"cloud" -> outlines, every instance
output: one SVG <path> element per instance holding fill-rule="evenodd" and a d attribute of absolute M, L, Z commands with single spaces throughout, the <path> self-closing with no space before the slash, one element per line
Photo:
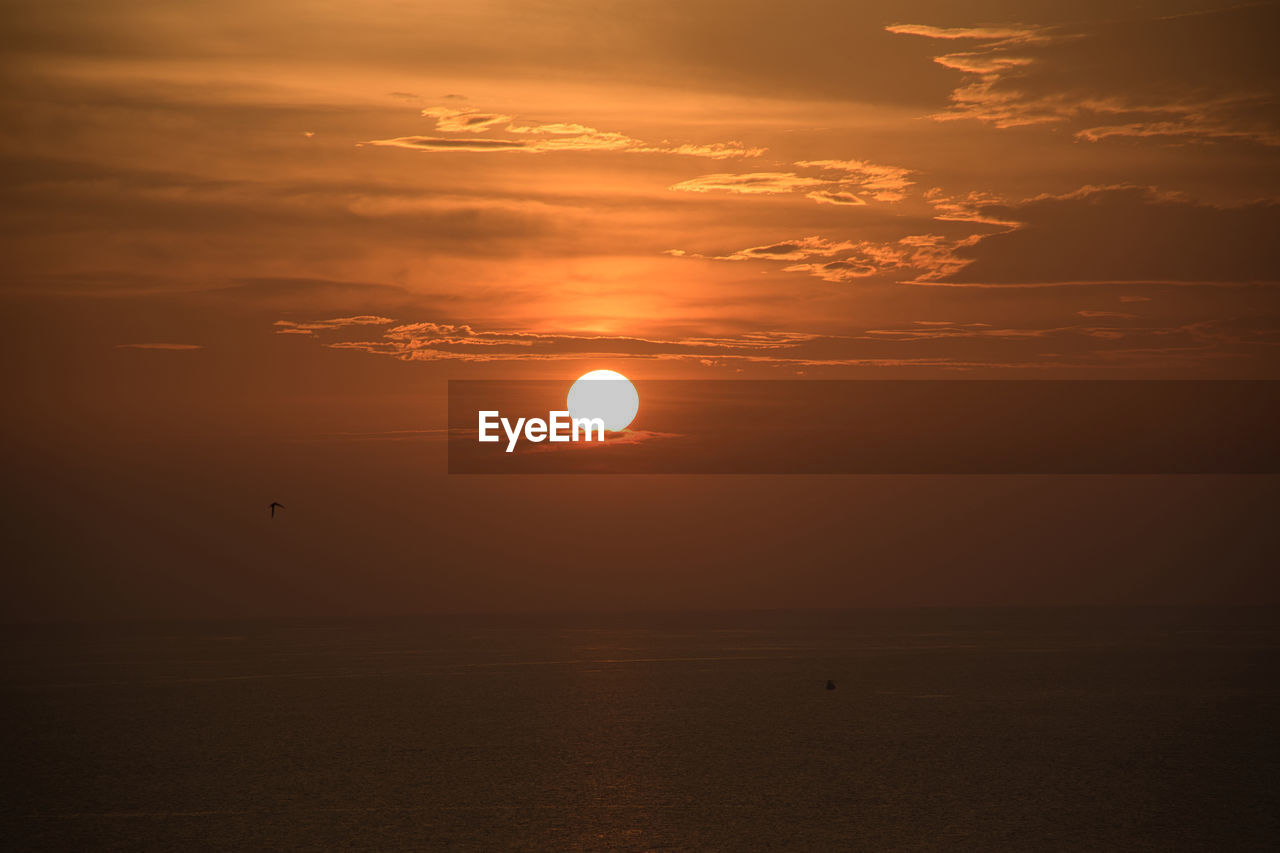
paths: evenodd
<path fill-rule="evenodd" d="M 386 147 L 398 147 L 431 152 L 497 152 L 510 151 L 530 153 L 539 153 L 563 151 L 606 151 L 615 152 L 677 154 L 714 159 L 758 156 L 764 152 L 764 148 L 748 148 L 738 141 L 703 145 L 681 145 L 672 147 L 650 146 L 638 139 L 615 133 L 593 132 L 573 137 L 556 136 L 540 139 L 449 138 L 420 136 L 410 136 L 366 141 L 362 144 Z"/>
<path fill-rule="evenodd" d="M 717 191 L 741 194 L 777 194 L 825 186 L 828 182 L 815 178 L 805 178 L 789 172 L 761 172 L 741 174 L 721 173 L 704 175 L 671 185 L 669 190 L 703 193 Z"/>
<path fill-rule="evenodd" d="M 278 334 L 311 335 L 317 331 L 324 331 L 353 326 L 386 325 L 397 322 L 393 319 L 371 315 L 356 316 L 306 322 L 298 322 L 287 320 L 279 320 L 274 323 Z"/>
<path fill-rule="evenodd" d="M 1003 42 L 1024 43 L 1043 38 L 1044 28 L 1029 26 L 1017 26 L 995 27 L 990 26 L 945 28 L 925 25 L 896 24 L 885 27 L 888 32 L 898 34 L 918 35 L 936 39 L 952 40 L 963 39 L 998 40 Z"/>
<path fill-rule="evenodd" d="M 133 343 L 131 344 L 121 344 L 115 345 L 115 348 L 169 351 L 188 351 L 202 349 L 203 345 L 168 343 Z"/>
<path fill-rule="evenodd" d="M 718 357 L 756 357 L 766 353 L 784 350 L 813 339 L 815 335 L 777 331 L 744 333 L 738 336 L 716 337 L 658 338 L 537 332 L 525 330 L 478 330 L 470 325 L 427 321 L 401 325 L 385 331 L 380 340 L 335 342 L 327 345 L 339 349 L 352 349 L 393 356 L 402 360 L 486 362 L 521 360 L 563 360 L 616 356 L 698 360 L 712 353 Z"/>
<path fill-rule="evenodd" d="M 1004 328 L 985 323 L 970 323 L 915 325 L 909 328 L 866 330 L 863 335 L 877 339 L 901 342 L 916 342 L 947 339 L 992 339 L 1012 342 L 1043 341 L 1053 340 L 1060 346 L 1073 340 L 1086 345 L 1074 355 L 1092 360 L 1106 353 L 1214 351 L 1214 358 L 1230 356 L 1236 345 L 1270 347 L 1280 342 L 1280 327 L 1275 323 L 1280 317 L 1232 318 L 1185 323 L 1180 325 L 1140 327 L 1130 323 L 1120 325 L 1078 324 L 1048 328 Z M 1130 315 L 1081 311 L 1080 315 L 1096 320 L 1115 319 L 1138 319 Z M 1105 349 L 1095 349 L 1100 343 Z"/>
<path fill-rule="evenodd" d="M 779 242 L 722 254 L 706 255 L 681 250 L 668 250 L 674 256 L 718 260 L 790 260 L 784 271 L 802 272 L 833 283 L 886 275 L 919 283 L 966 285 L 1043 285 L 1090 282 L 1280 282 L 1280 246 L 1273 236 L 1280 232 L 1280 202 L 1265 201 L 1231 207 L 1210 205 L 1150 187 L 1124 186 L 1086 187 L 1060 195 L 1043 195 L 1017 202 L 1006 202 L 993 195 L 976 193 L 957 199 L 930 191 L 925 197 L 940 213 L 939 220 L 966 221 L 1002 226 L 1000 232 L 953 237 L 936 234 L 913 234 L 891 241 L 842 241 L 814 236 Z"/>
<path fill-rule="evenodd" d="M 633 149 L 639 153 L 669 153 L 713 159 L 724 159 L 740 157 L 757 157 L 762 155 L 768 150 L 763 147 L 749 147 L 740 141 L 730 141 L 722 143 L 696 144 L 683 144 L 670 147 L 660 147 Z"/>
<path fill-rule="evenodd" d="M 548 134 L 571 135 L 583 135 L 597 133 L 596 129 L 581 124 L 571 123 L 547 123 L 528 126 L 509 125 L 506 129 L 510 132 L 524 134 Z"/>
<path fill-rule="evenodd" d="M 866 201 L 851 192 L 839 191 L 821 190 L 807 193 L 806 197 L 819 203 L 838 205 L 851 205 L 855 206 L 866 205 Z"/>
<path fill-rule="evenodd" d="M 1204 204 L 1153 188 L 1123 185 L 1103 187 L 1087 186 L 1063 195 L 1043 195 L 1011 204 L 994 196 L 973 193 L 961 199 L 926 194 L 943 219 L 1003 225 L 998 233 L 950 237 L 934 234 L 907 235 L 895 241 L 833 241 L 813 236 L 711 257 L 682 251 L 679 256 L 727 260 L 773 259 L 793 261 L 784 271 L 803 272 L 833 283 L 889 274 L 920 283 L 979 285 L 1041 285 L 1089 282 L 1182 282 L 1215 283 L 1280 281 L 1280 249 L 1273 237 L 1280 232 L 1280 202 L 1261 202 L 1231 207 Z M 1140 301 L 1148 298 L 1129 296 L 1121 301 Z"/>
<path fill-rule="evenodd" d="M 876 201 L 895 202 L 904 199 L 906 189 L 914 183 L 907 178 L 913 171 L 899 167 L 881 165 L 859 160 L 815 160 L 795 162 L 797 168 L 811 170 L 815 174 L 805 175 L 792 172 L 721 173 L 704 175 L 671 185 L 669 190 L 689 192 L 725 192 L 741 194 L 778 194 L 806 191 L 806 197 L 819 203 L 855 206 L 866 205 L 866 200 L 857 193 L 867 194 Z"/>
<path fill-rule="evenodd" d="M 459 151 L 482 152 L 511 150 L 531 152 L 535 150 L 527 142 L 516 140 L 478 139 L 464 139 L 416 136 L 408 136 L 377 140 L 369 140 L 362 144 L 385 147 L 397 147 L 425 151 Z"/>
<path fill-rule="evenodd" d="M 704 255 L 675 249 L 666 251 L 673 256 L 722 261 L 764 260 L 792 262 L 782 269 L 786 272 L 803 272 L 832 283 L 838 283 L 880 275 L 892 274 L 930 282 L 952 272 L 967 263 L 956 256 L 956 249 L 977 237 L 950 238 L 931 234 L 905 236 L 895 241 L 836 241 L 817 236 L 812 236 L 749 248 L 722 255 Z"/>
<path fill-rule="evenodd" d="M 811 236 L 794 241 L 749 248 L 729 256 L 724 259 L 734 260 L 763 258 L 773 260 L 798 260 L 814 256 L 827 256 L 853 248 L 853 244 L 848 242 L 833 242 L 817 236 Z"/>
<path fill-rule="evenodd" d="M 421 110 L 422 116 L 436 119 L 435 129 L 446 132 L 459 132 L 482 133 L 511 120 L 510 116 L 493 113 L 482 113 L 475 110 L 444 107 L 431 107 Z"/>
<path fill-rule="evenodd" d="M 1280 327 L 1275 316 L 1260 316 L 1142 327 L 1127 319 L 1115 324 L 1102 317 L 1087 318 L 1089 322 L 1053 327 L 1019 327 L 977 322 L 920 321 L 901 327 L 855 329 L 840 335 L 771 330 L 709 336 L 636 336 L 538 332 L 522 329 L 480 329 L 470 324 L 430 321 L 398 325 L 374 340 L 330 342 L 327 347 L 388 356 L 403 361 L 487 364 L 508 362 L 597 361 L 602 358 L 680 361 L 709 370 L 755 367 L 799 369 L 825 368 L 925 368 L 954 370 L 1159 369 L 1196 367 L 1243 360 L 1275 359 L 1280 352 Z"/>
<path fill-rule="evenodd" d="M 811 257 L 829 255 L 854 248 L 854 244 L 849 242 L 834 242 L 818 236 L 811 236 L 793 240 L 744 249 L 727 255 L 709 256 L 672 249 L 665 252 L 673 256 L 732 261 L 753 260 L 796 261 Z"/>
<path fill-rule="evenodd" d="M 977 284 L 1150 281 L 1189 282 L 1280 282 L 1280 245 L 1274 238 L 1280 231 L 1280 203 L 1268 201 L 1229 207 L 1204 204 L 1151 187 L 1125 186 L 1086 187 L 1061 195 L 1042 195 L 1014 204 L 979 205 L 977 211 L 989 220 L 1016 222 L 1016 227 L 955 246 L 951 256 L 956 268 L 938 277 L 941 282 Z"/>
<path fill-rule="evenodd" d="M 529 124 L 514 124 L 512 116 L 475 110 L 437 106 L 422 110 L 422 116 L 435 119 L 435 129 L 444 132 L 479 134 L 501 129 L 520 138 L 464 138 L 415 135 L 365 141 L 359 144 L 383 147 L 396 147 L 428 152 L 513 152 L 536 153 L 563 151 L 593 151 L 672 154 L 717 159 L 760 156 L 767 149 L 748 146 L 738 140 L 701 144 L 664 142 L 654 145 L 622 133 L 601 130 L 576 122 L 552 122 Z"/>
<path fill-rule="evenodd" d="M 900 167 L 881 165 L 859 160 L 816 160 L 796 162 L 796 166 L 818 169 L 840 175 L 835 181 L 843 187 L 852 186 L 872 193 L 872 197 L 878 201 L 891 202 L 901 201 L 905 196 L 905 191 L 914 183 L 906 177 L 912 174 L 912 170 Z"/>
<path fill-rule="evenodd" d="M 1273 56 L 1274 34 L 1280 26 L 1280 6 L 1259 4 L 1189 14 L 1136 20 L 1092 22 L 1050 27 L 1027 26 L 950 28 L 898 24 L 885 28 L 892 33 L 949 41 L 966 40 L 979 42 L 972 50 L 936 56 L 934 62 L 964 75 L 964 80 L 951 94 L 951 107 L 933 117 L 942 120 L 971 118 L 1003 128 L 1040 124 L 1064 124 L 1073 127 L 1076 138 L 1093 142 L 1115 137 L 1163 137 L 1204 141 L 1233 139 L 1280 146 L 1280 76 Z"/>
<path fill-rule="evenodd" d="M 874 264 L 861 261 L 854 256 L 848 258 L 820 263 L 808 263 L 796 264 L 783 268 L 789 272 L 805 272 L 815 276 L 825 281 L 836 283 L 872 276 L 880 272 L 881 268 Z"/>
<path fill-rule="evenodd" d="M 990 209 L 1005 203 L 1006 199 L 996 194 L 982 191 L 972 191 L 962 195 L 947 195 L 941 188 L 935 187 L 924 192 L 924 198 L 936 211 L 935 219 L 942 221 L 973 222 L 1009 227 L 1018 224 L 1012 221 L 1001 220 L 981 212 L 985 208 Z"/>
<path fill-rule="evenodd" d="M 1018 340 L 1049 337 L 1058 333 L 1078 330 L 1082 327 L 1048 328 L 997 328 L 985 323 L 965 323 L 961 324 L 932 324 L 921 327 L 918 323 L 907 329 L 877 329 L 867 330 L 865 334 L 880 339 L 900 341 L 900 342 L 960 338 L 994 338 L 1008 340 Z"/>
<path fill-rule="evenodd" d="M 558 135 L 528 143 L 529 149 L 536 152 L 547 151 L 609 151 L 648 152 L 663 153 L 658 149 L 648 148 L 639 140 L 620 133 L 595 131 L 578 136 L 562 136 Z"/>

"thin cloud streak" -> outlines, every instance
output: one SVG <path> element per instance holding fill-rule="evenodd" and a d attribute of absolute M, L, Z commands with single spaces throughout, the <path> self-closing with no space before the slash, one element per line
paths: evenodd
<path fill-rule="evenodd" d="M 980 322 L 921 321 L 908 328 L 869 328 L 842 335 L 765 331 L 706 337 L 644 337 L 507 330 L 479 330 L 468 324 L 425 322 L 406 324 L 387 330 L 379 340 L 330 342 L 328 348 L 359 351 L 414 362 L 503 363 L 625 359 L 679 361 L 712 369 L 744 365 L 783 367 L 944 367 L 952 369 L 1047 369 L 1109 365 L 1158 369 L 1171 366 L 1159 354 L 1173 354 L 1177 365 L 1256 357 L 1280 343 L 1275 317 L 1239 318 L 1167 326 L 1135 324 L 1128 316 L 1113 317 L 1104 312 L 1079 312 L 1088 322 L 1041 328 L 1011 328 Z M 1046 346 L 1058 350 L 1047 355 Z"/>
<path fill-rule="evenodd" d="M 906 196 L 906 190 L 915 183 L 908 178 L 914 170 L 893 166 L 880 165 L 860 160 L 807 160 L 795 162 L 795 166 L 815 173 L 807 175 L 790 172 L 716 173 L 684 180 L 667 188 L 673 191 L 698 193 L 717 192 L 747 195 L 772 195 L 806 191 L 806 197 L 821 204 L 860 206 L 867 205 L 867 198 L 886 203 L 901 202 Z"/>
<path fill-rule="evenodd" d="M 553 122 L 529 124 L 513 124 L 513 116 L 440 106 L 421 110 L 421 116 L 434 119 L 436 131 L 477 134 L 503 129 L 522 138 L 499 138 L 477 137 L 464 138 L 415 135 L 369 140 L 358 144 L 379 147 L 396 147 L 427 152 L 468 152 L 473 153 L 506 152 L 540 153 L 555 152 L 614 152 L 682 155 L 712 159 L 748 158 L 761 156 L 768 149 L 746 145 L 739 141 L 673 144 L 666 141 L 655 145 L 619 132 L 604 131 L 576 122 Z"/>
<path fill-rule="evenodd" d="M 899 24 L 884 28 L 891 33 L 946 41 L 965 40 L 982 42 L 971 51 L 935 56 L 934 62 L 965 77 L 951 93 L 951 107 L 932 116 L 938 120 L 974 119 L 1000 128 L 1062 124 L 1073 125 L 1075 138 L 1093 143 L 1112 138 L 1168 138 L 1201 141 L 1244 141 L 1269 146 L 1280 145 L 1280 79 L 1275 70 L 1272 35 L 1280 24 L 1280 6 L 1256 4 L 1195 13 L 1135 20 L 1087 22 L 1051 27 L 1025 26 L 952 28 Z"/>
<path fill-rule="evenodd" d="M 394 319 L 372 315 L 359 315 L 361 316 L 345 317 L 318 321 L 298 322 L 287 320 L 279 320 L 275 322 L 276 334 L 311 335 L 318 331 L 325 331 L 354 326 L 387 325 L 394 323 Z"/>
<path fill-rule="evenodd" d="M 666 250 L 672 256 L 724 261 L 787 260 L 786 272 L 802 272 L 832 283 L 888 276 L 909 284 L 1024 287 L 1092 283 L 1280 284 L 1280 248 L 1271 236 L 1280 232 L 1280 202 L 1265 201 L 1233 206 L 1207 204 L 1154 187 L 1128 185 L 1085 186 L 1068 193 L 1041 195 L 1011 203 L 984 192 L 955 198 L 930 189 L 924 199 L 938 211 L 937 220 L 994 226 L 999 230 L 953 237 L 937 234 L 910 234 L 891 241 L 852 241 L 813 236 L 713 256 L 679 249 Z"/>

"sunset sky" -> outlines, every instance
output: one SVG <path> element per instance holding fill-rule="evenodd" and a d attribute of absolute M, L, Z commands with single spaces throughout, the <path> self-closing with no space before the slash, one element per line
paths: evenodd
<path fill-rule="evenodd" d="M 5 619 L 337 611 L 813 606 L 884 604 L 1243 600 L 1276 596 L 1265 554 L 1274 552 L 1275 478 L 1098 479 L 938 478 L 461 478 L 444 473 L 446 379 L 565 379 L 605 367 L 642 379 L 979 378 L 1280 379 L 1280 99 L 1274 50 L 1280 6 L 1195 2 L 394 2 L 4 2 L 4 326 L 12 576 Z M 265 514 L 273 499 L 288 507 L 274 523 Z"/>

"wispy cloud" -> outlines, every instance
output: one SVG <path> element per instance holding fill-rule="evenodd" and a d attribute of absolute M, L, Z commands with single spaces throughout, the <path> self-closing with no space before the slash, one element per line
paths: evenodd
<path fill-rule="evenodd" d="M 394 323 L 395 319 L 371 315 L 358 316 L 337 318 L 326 320 L 300 322 L 287 320 L 279 320 L 274 323 L 277 334 L 311 335 L 318 331 L 325 331 L 354 326 L 387 325 Z"/>
<path fill-rule="evenodd" d="M 505 115 L 481 112 L 469 109 L 457 109 L 441 106 L 422 109 L 421 116 L 436 119 L 435 125 L 438 130 L 446 132 L 459 132 L 482 133 L 496 126 L 510 121 L 511 117 Z"/>
<path fill-rule="evenodd" d="M 1046 327 L 1019 327 L 980 322 L 919 321 L 899 327 L 867 328 L 840 335 L 767 331 L 700 337 L 650 337 L 538 332 L 520 329 L 478 329 L 469 324 L 422 322 L 393 327 L 376 340 L 330 342 L 325 346 L 392 357 L 403 361 L 477 363 L 560 361 L 594 361 L 602 358 L 679 361 L 713 370 L 747 366 L 792 368 L 915 368 L 1029 370 L 1108 367 L 1156 369 L 1197 365 L 1229 359 L 1253 358 L 1275 352 L 1280 336 L 1273 317 L 1251 317 L 1160 326 L 1142 326 L 1127 318 L 1093 316 L 1080 323 Z"/>
<path fill-rule="evenodd" d="M 895 241 L 841 241 L 812 236 L 749 248 L 721 255 L 707 255 L 678 250 L 667 250 L 672 256 L 721 261 L 775 261 L 789 262 L 782 269 L 786 272 L 802 272 L 832 283 L 846 282 L 878 275 L 892 275 L 924 281 L 939 279 L 957 270 L 969 261 L 956 256 L 957 248 L 979 238 L 975 236 L 952 238 L 931 234 L 905 236 Z"/>
<path fill-rule="evenodd" d="M 523 126 L 517 125 L 510 125 L 506 128 L 508 132 L 524 134 L 587 135 L 597 133 L 596 129 L 577 123 L 571 123 L 555 122 Z"/>
<path fill-rule="evenodd" d="M 1010 227 L 1017 225 L 1014 221 L 1001 220 L 983 211 L 992 209 L 1007 203 L 1006 199 L 996 194 L 983 191 L 972 191 L 964 194 L 950 195 L 935 186 L 924 193 L 924 198 L 936 211 L 935 219 L 942 221 L 973 222 Z"/>
<path fill-rule="evenodd" d="M 733 261 L 754 260 L 797 261 L 816 256 L 827 256 L 855 248 L 855 244 L 848 242 L 837 242 L 828 240 L 819 236 L 811 236 L 788 241 L 748 248 L 725 255 L 709 256 L 678 250 L 668 250 L 667 253 L 677 257 L 686 257 Z"/>
<path fill-rule="evenodd" d="M 516 137 L 443 137 L 416 135 L 370 140 L 360 144 L 384 147 L 396 147 L 428 152 L 521 152 L 530 154 L 553 152 L 609 152 L 673 154 L 714 159 L 760 156 L 766 148 L 749 146 L 739 141 L 703 143 L 674 143 L 665 141 L 655 145 L 623 133 L 601 130 L 576 122 L 515 123 L 512 116 L 475 110 L 437 106 L 422 110 L 422 116 L 434 119 L 436 130 L 448 133 L 479 134 L 501 130 Z"/>
<path fill-rule="evenodd" d="M 936 39 L 953 40 L 969 39 L 986 40 L 1015 43 L 1025 43 L 1044 38 L 1045 28 L 1024 25 L 1010 26 L 942 27 L 908 24 L 894 24 L 885 28 L 888 32 L 899 34 L 918 35 Z"/>
<path fill-rule="evenodd" d="M 711 192 L 724 192 L 742 194 L 777 194 L 825 186 L 827 182 L 817 178 L 805 178 L 789 172 L 761 172 L 743 174 L 721 173 L 703 175 L 674 184 L 668 188 L 677 191 L 702 193 Z"/>
<path fill-rule="evenodd" d="M 1206 12 L 1140 20 L 1092 22 L 1050 27 L 1024 26 L 952 28 L 899 24 L 885 28 L 892 33 L 949 41 L 964 40 L 980 42 L 970 51 L 935 56 L 936 63 L 966 76 L 952 93 L 950 108 L 933 116 L 940 120 L 971 118 L 1003 128 L 1040 124 L 1071 124 L 1079 140 L 1096 141 L 1116 137 L 1168 137 L 1201 140 L 1245 140 L 1268 145 L 1280 145 L 1280 97 L 1273 56 L 1273 34 L 1280 25 L 1280 8 L 1273 4 L 1253 4 Z"/>
<path fill-rule="evenodd" d="M 1136 319 L 1137 315 L 1129 313 L 1098 310 L 1081 310 L 1076 312 L 1081 317 L 1096 319 Z"/>
<path fill-rule="evenodd" d="M 833 283 L 883 276 L 916 283 L 973 286 L 1049 286 L 1062 284 L 1143 282 L 1266 283 L 1280 282 L 1280 246 L 1272 237 L 1280 231 L 1280 202 L 1266 201 L 1234 206 L 1210 205 L 1151 186 L 1088 186 L 1060 195 L 1044 194 L 1013 203 L 983 192 L 953 198 L 931 189 L 925 198 L 939 213 L 937 219 L 999 226 L 999 231 L 966 235 L 914 234 L 890 241 L 843 241 L 826 237 L 806 237 L 716 255 L 668 249 L 673 256 L 725 261 L 790 261 L 783 271 L 802 272 Z M 1147 297 L 1121 297 L 1132 302 Z"/>
<path fill-rule="evenodd" d="M 796 166 L 821 170 L 825 175 L 835 175 L 831 181 L 843 189 L 856 188 L 870 193 L 875 200 L 886 202 L 901 201 L 905 196 L 905 191 L 914 183 L 907 177 L 914 172 L 905 168 L 876 164 L 860 160 L 815 160 L 797 162 Z"/>
<path fill-rule="evenodd" d="M 806 194 L 807 198 L 822 204 L 845 205 L 859 206 L 866 205 L 866 201 L 852 192 L 842 191 L 818 190 Z"/>
<path fill-rule="evenodd" d="M 1014 222 L 1017 226 L 954 246 L 953 256 L 960 265 L 938 278 L 942 282 L 974 284 L 1017 284 L 1100 281 L 1275 282 L 1280 275 L 1280 248 L 1273 236 L 1280 231 L 1280 203 L 1267 201 L 1235 206 L 1210 205 L 1144 185 L 1088 186 L 1060 195 L 1045 194 L 1014 203 L 976 205 L 976 212 L 986 221 Z"/>
<path fill-rule="evenodd" d="M 397 326 L 384 332 L 381 341 L 337 342 L 328 345 L 334 348 L 359 350 L 390 355 L 406 360 L 432 361 L 437 360 L 477 361 L 576 359 L 614 355 L 667 358 L 700 358 L 711 352 L 730 350 L 736 353 L 751 354 L 779 350 L 812 339 L 813 335 L 791 332 L 759 332 L 730 337 L 655 338 L 564 333 L 547 333 L 524 330 L 478 330 L 467 324 L 420 322 Z"/>
<path fill-rule="evenodd" d="M 905 192 L 913 183 L 909 178 L 913 170 L 894 166 L 881 165 L 859 160 L 812 160 L 795 162 L 795 166 L 811 173 L 785 172 L 722 173 L 703 175 L 674 184 L 668 189 L 686 192 L 724 192 L 740 194 L 780 194 L 806 191 L 806 197 L 818 203 L 856 206 L 865 205 L 868 198 L 881 202 L 897 202 L 905 198 Z"/>
<path fill-rule="evenodd" d="M 485 152 L 509 150 L 531 152 L 535 151 L 528 143 L 518 140 L 450 138 L 419 136 L 406 136 L 376 140 L 370 140 L 362 144 L 384 147 L 396 147 L 424 151 L 456 151 Z"/>

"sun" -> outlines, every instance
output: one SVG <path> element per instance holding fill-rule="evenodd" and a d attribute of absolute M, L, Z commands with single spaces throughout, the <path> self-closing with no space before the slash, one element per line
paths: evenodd
<path fill-rule="evenodd" d="M 572 418 L 602 418 L 606 430 L 616 432 L 626 429 L 638 413 L 639 399 L 636 387 L 624 376 L 614 370 L 592 370 L 577 379 L 568 391 L 567 408 Z"/>

